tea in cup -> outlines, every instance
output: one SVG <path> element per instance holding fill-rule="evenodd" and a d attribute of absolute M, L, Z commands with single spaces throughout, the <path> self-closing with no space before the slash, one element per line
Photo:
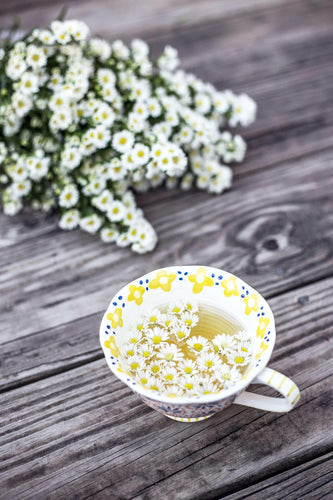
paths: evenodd
<path fill-rule="evenodd" d="M 115 295 L 103 317 L 100 330 L 100 339 L 107 363 L 115 375 L 126 384 L 149 406 L 175 420 L 190 422 L 205 419 L 233 403 L 249 406 L 269 411 L 284 412 L 291 410 L 299 399 L 299 390 L 290 379 L 276 371 L 266 367 L 274 347 L 275 335 L 274 317 L 268 304 L 262 296 L 239 278 L 225 271 L 205 266 L 180 266 L 161 269 L 148 273 L 125 286 Z M 284 398 L 268 397 L 244 391 L 252 383 L 267 384 L 279 392 Z"/>

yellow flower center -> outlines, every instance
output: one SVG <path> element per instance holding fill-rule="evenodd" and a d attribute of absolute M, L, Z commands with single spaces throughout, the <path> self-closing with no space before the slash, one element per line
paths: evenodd
<path fill-rule="evenodd" d="M 191 374 L 192 372 L 192 368 L 190 367 L 185 367 L 185 370 L 184 370 L 186 374 Z"/>
<path fill-rule="evenodd" d="M 152 339 L 152 340 L 155 345 L 160 343 L 162 339 L 161 336 L 155 335 Z"/>
<path fill-rule="evenodd" d="M 238 364 L 242 364 L 244 361 L 244 357 L 240 356 L 238 356 L 235 358 L 235 362 Z"/>
<path fill-rule="evenodd" d="M 169 353 L 165 356 L 165 360 L 168 361 L 172 361 L 174 357 L 174 354 L 170 353 Z"/>
<path fill-rule="evenodd" d="M 160 368 L 158 365 L 153 365 L 151 369 L 153 373 L 155 373 L 159 372 Z"/>
<path fill-rule="evenodd" d="M 171 374 L 167 374 L 165 377 L 166 380 L 171 381 L 173 380 L 174 376 Z"/>
<path fill-rule="evenodd" d="M 193 347 L 194 347 L 195 350 L 199 352 L 203 349 L 203 345 L 199 343 L 194 343 Z"/>

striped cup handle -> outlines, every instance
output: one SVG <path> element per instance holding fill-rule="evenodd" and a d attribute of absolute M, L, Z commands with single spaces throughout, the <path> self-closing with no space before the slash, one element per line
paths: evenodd
<path fill-rule="evenodd" d="M 265 396 L 245 391 L 241 395 L 237 397 L 234 403 L 263 410 L 277 412 L 288 412 L 295 406 L 300 397 L 300 392 L 297 386 L 292 380 L 280 373 L 269 368 L 265 367 L 261 373 L 254 379 L 252 383 L 256 384 L 256 383 L 270 386 L 279 392 L 284 398 L 278 398 Z"/>

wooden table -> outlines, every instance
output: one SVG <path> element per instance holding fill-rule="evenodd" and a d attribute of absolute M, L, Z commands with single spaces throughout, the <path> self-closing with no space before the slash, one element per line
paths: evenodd
<path fill-rule="evenodd" d="M 332 498 L 332 428 L 330 424 L 330 385 L 333 321 L 333 203 L 333 72 L 332 1 L 251 0 L 156 0 L 151 2 L 94 0 L 72 1 L 68 17 L 81 18 L 89 23 L 93 32 L 127 41 L 136 36 L 148 40 L 155 54 L 168 42 L 178 48 L 185 68 L 219 87 L 248 92 L 259 104 L 258 120 L 244 134 L 250 148 L 245 163 L 235 167 L 233 189 L 220 197 L 194 191 L 183 193 L 161 189 L 140 197 L 139 201 L 160 235 L 159 246 L 153 254 L 141 256 L 100 243 L 98 239 L 78 231 L 69 233 L 58 231 L 56 217 L 28 213 L 12 218 L 0 214 L 1 316 L 1 432 L 0 497 L 7 499 L 171 499 L 261 499 Z M 288 414 L 273 414 L 234 405 L 206 421 L 192 424 L 176 423 L 149 409 L 124 385 L 109 372 L 97 339 L 101 316 L 112 295 L 127 282 L 152 269 L 168 265 L 199 263 L 223 268 L 242 277 L 266 296 L 275 314 L 278 336 L 270 366 L 287 374 L 299 385 L 303 396 L 295 410 Z M 60 9 L 64 1 L 14 0 L 0 4 L 1 23 L 4 27 L 13 13 L 21 15 L 24 28 L 47 23 Z"/>

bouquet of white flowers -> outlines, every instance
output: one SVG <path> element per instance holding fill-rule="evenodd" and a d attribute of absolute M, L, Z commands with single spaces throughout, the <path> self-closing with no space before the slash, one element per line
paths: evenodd
<path fill-rule="evenodd" d="M 60 212 L 59 226 L 63 229 L 80 228 L 91 233 L 99 233 L 103 242 L 115 242 L 120 246 L 130 245 L 134 251 L 142 253 L 152 250 L 157 240 L 155 232 L 136 204 L 132 191 L 143 191 L 165 183 L 169 188 L 178 185 L 185 190 L 194 185 L 213 193 L 220 193 L 231 185 L 232 171 L 225 163 L 243 160 L 246 147 L 244 140 L 238 135 L 232 136 L 229 131 L 221 131 L 222 126 L 248 125 L 255 119 L 256 107 L 254 101 L 244 94 L 237 96 L 229 90 L 223 92 L 178 68 L 177 51 L 168 45 L 156 61 L 149 60 L 149 48 L 143 40 L 134 39 L 129 47 L 119 40 L 111 42 L 98 38 L 88 39 L 89 29 L 82 21 L 53 21 L 49 30 L 35 30 L 19 41 L 5 43 L 0 50 L 0 190 L 5 214 L 14 215 L 27 205 L 46 211 L 58 206 Z"/>

